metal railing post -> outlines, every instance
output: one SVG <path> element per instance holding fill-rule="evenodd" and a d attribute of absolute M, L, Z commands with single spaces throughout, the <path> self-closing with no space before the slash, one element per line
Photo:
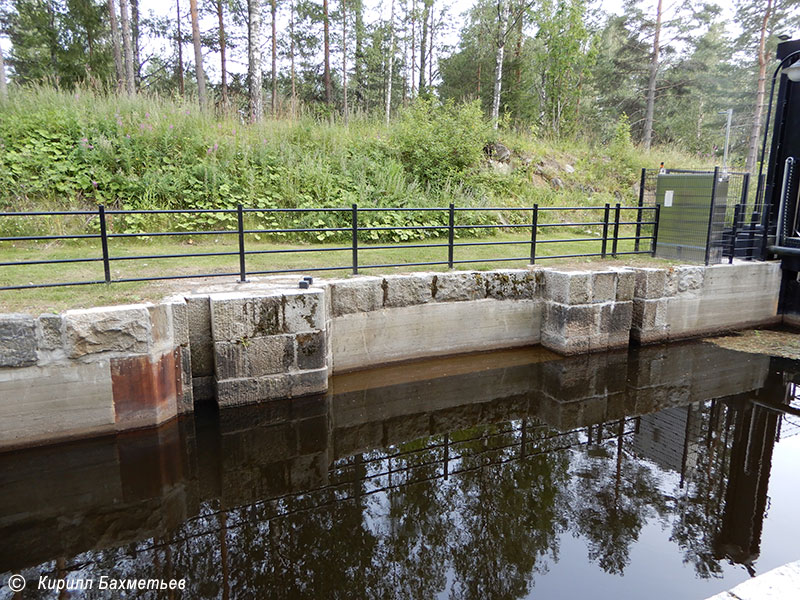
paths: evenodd
<path fill-rule="evenodd" d="M 613 232 L 612 251 L 612 257 L 616 258 L 617 254 L 618 240 L 619 234 L 620 218 L 621 206 L 618 202 L 615 207 L 614 228 Z"/>
<path fill-rule="evenodd" d="M 109 257 L 108 242 L 106 218 L 104 205 L 100 204 L 98 208 L 100 225 L 101 241 L 102 253 L 103 257 L 104 275 L 105 283 L 111 283 L 110 264 Z"/>
<path fill-rule="evenodd" d="M 242 204 L 238 204 L 237 211 L 238 230 L 239 252 L 240 282 L 246 282 L 245 246 L 243 218 L 243 208 Z"/>
<path fill-rule="evenodd" d="M 709 212 L 707 233 L 704 264 L 708 266 L 710 262 L 711 238 L 713 223 L 717 187 L 717 183 L 719 175 L 719 167 L 715 167 L 714 172 L 714 178 L 712 183 L 710 207 Z"/>
<path fill-rule="evenodd" d="M 602 240 L 602 247 L 601 254 L 602 258 L 605 258 L 607 253 L 607 246 L 608 232 L 610 212 L 610 204 L 606 202 L 604 210 L 604 218 Z"/>
<path fill-rule="evenodd" d="M 538 204 L 534 204 L 532 215 L 531 237 L 530 254 L 530 263 L 531 265 L 535 264 L 536 252 L 537 231 L 538 223 Z"/>
<path fill-rule="evenodd" d="M 352 234 L 352 274 L 358 274 L 358 213 L 357 204 L 353 203 L 352 206 L 351 216 Z"/>
<path fill-rule="evenodd" d="M 658 232 L 660 220 L 660 214 L 661 206 L 656 204 L 655 211 L 653 235 L 651 246 L 651 256 L 655 258 L 657 248 Z"/>
<path fill-rule="evenodd" d="M 454 254 L 454 234 L 455 218 L 454 203 L 450 203 L 449 208 L 448 238 L 448 268 L 453 270 Z"/>
<path fill-rule="evenodd" d="M 637 219 L 634 247 L 634 251 L 638 252 L 640 245 L 641 226 L 642 216 L 642 209 L 644 201 L 644 192 L 646 180 L 646 169 L 642 167 L 640 182 L 640 186 L 638 202 Z"/>
<path fill-rule="evenodd" d="M 732 264 L 735 255 L 736 247 L 736 239 L 738 231 L 738 225 L 742 209 L 742 205 L 737 204 L 734 209 L 734 213 L 732 226 L 731 233 L 731 238 L 729 246 L 730 248 L 729 260 L 729 264 Z"/>

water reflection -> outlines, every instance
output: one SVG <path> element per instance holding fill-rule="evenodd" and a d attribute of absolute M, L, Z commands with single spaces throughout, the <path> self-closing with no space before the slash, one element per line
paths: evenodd
<path fill-rule="evenodd" d="M 648 590 L 648 597 L 706 596 L 730 585 L 702 586 L 702 582 L 729 575 L 731 561 L 757 571 L 775 440 L 792 435 L 799 418 L 775 408 L 791 406 L 795 364 L 721 349 L 709 344 L 692 343 L 558 360 L 537 351 L 508 352 L 337 378 L 330 395 L 225 411 L 149 432 L 59 447 L 0 455 L 0 571 L 34 577 L 186 577 L 190 598 L 336 597 L 393 598 L 526 598 L 540 585 L 552 590 L 564 549 L 582 543 L 584 560 L 569 559 L 570 578 L 625 577 L 641 560 L 650 569 L 661 569 L 664 553 L 679 556 L 684 571 L 672 588 Z M 590 589 L 592 597 L 614 597 L 612 587 Z"/>

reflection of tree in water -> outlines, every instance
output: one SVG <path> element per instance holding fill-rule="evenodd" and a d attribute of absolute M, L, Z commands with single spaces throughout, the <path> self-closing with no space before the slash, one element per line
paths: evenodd
<path fill-rule="evenodd" d="M 721 418 L 722 403 L 712 402 L 710 408 L 696 412 L 701 421 L 701 430 L 706 432 L 706 439 L 696 447 L 696 467 L 687 470 L 683 490 L 677 490 L 674 507 L 675 517 L 670 540 L 676 542 L 684 554 L 683 562 L 693 564 L 696 574 L 703 579 L 722 575 L 722 567 L 718 558 L 714 556 L 713 543 L 721 525 L 721 508 L 728 478 L 728 457 L 730 440 L 725 426 L 726 418 Z M 728 422 L 731 412 L 725 411 Z"/>
<path fill-rule="evenodd" d="M 585 452 L 577 451 L 573 453 L 574 461 L 572 468 L 575 478 L 573 491 L 569 500 L 574 530 L 587 538 L 589 559 L 596 562 L 605 572 L 622 575 L 628 563 L 631 545 L 636 542 L 642 529 L 649 519 L 667 513 L 667 498 L 659 488 L 659 481 L 652 469 L 629 456 L 623 434 L 624 421 L 615 426 L 617 438 L 596 446 L 589 446 Z"/>
<path fill-rule="evenodd" d="M 454 481 L 452 505 L 453 534 L 450 540 L 454 579 L 451 598 L 518 598 L 526 595 L 533 584 L 533 573 L 546 569 L 547 557 L 556 562 L 558 553 L 558 535 L 566 528 L 561 493 L 567 479 L 567 455 L 563 452 L 553 452 L 511 461 L 501 465 L 487 466 L 461 475 Z M 464 460 L 461 468 L 468 468 L 491 456 L 491 461 L 515 459 L 520 453 L 520 447 L 511 447 Z M 485 449 L 481 441 L 470 442 L 465 454 L 478 453 Z M 511 445 L 514 434 L 508 433 L 493 442 L 496 446 Z M 540 439 L 550 431 L 539 428 L 527 433 L 533 440 Z M 536 450 L 544 449 L 549 442 L 544 441 Z"/>

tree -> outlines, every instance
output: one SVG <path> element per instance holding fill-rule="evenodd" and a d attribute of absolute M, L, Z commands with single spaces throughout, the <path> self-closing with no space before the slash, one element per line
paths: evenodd
<path fill-rule="evenodd" d="M 421 25 L 422 29 L 420 42 L 419 83 L 419 93 L 424 93 L 426 86 L 425 81 L 426 51 L 428 32 L 428 22 L 430 10 L 434 0 L 423 0 L 423 5 L 424 5 Z"/>
<path fill-rule="evenodd" d="M 194 50 L 196 74 L 198 94 L 198 100 L 201 108 L 207 105 L 205 78 L 203 67 L 202 51 L 198 17 L 197 0 L 190 0 L 190 9 L 192 28 L 192 37 Z"/>
<path fill-rule="evenodd" d="M 120 91 L 124 88 L 125 77 L 121 49 L 119 28 L 117 21 L 115 0 L 108 0 L 109 23 L 111 30 L 111 35 L 115 68 L 117 83 L 117 90 Z"/>
<path fill-rule="evenodd" d="M 324 74 L 325 96 L 325 101 L 329 106 L 332 102 L 332 89 L 330 65 L 330 50 L 329 27 L 329 21 L 328 0 L 323 0 L 323 14 L 324 36 Z"/>
<path fill-rule="evenodd" d="M 226 54 L 226 39 L 224 21 L 223 0 L 216 0 L 216 8 L 219 26 L 219 35 L 221 78 L 221 98 L 223 108 L 227 109 L 229 104 L 227 75 Z"/>
<path fill-rule="evenodd" d="M 650 62 L 650 74 L 648 87 L 647 104 L 644 128 L 643 143 L 644 148 L 649 150 L 651 146 L 656 88 L 656 81 L 658 73 L 659 61 L 661 25 L 662 19 L 662 0 L 658 0 L 656 12 L 656 20 L 653 45 L 653 50 Z"/>
<path fill-rule="evenodd" d="M 177 70 L 179 81 L 179 92 L 182 98 L 185 92 L 184 79 L 183 52 L 183 42 L 181 30 L 180 0 L 176 0 L 176 12 L 177 34 L 176 39 L 178 59 Z"/>
<path fill-rule="evenodd" d="M 136 94 L 134 70 L 134 61 L 132 41 L 132 35 L 130 25 L 129 0 L 120 0 L 120 11 L 122 30 L 123 54 L 124 56 L 125 88 L 128 94 L 131 95 Z"/>
<path fill-rule="evenodd" d="M 251 122 L 257 122 L 262 119 L 263 113 L 262 70 L 261 63 L 260 36 L 260 27 L 261 21 L 259 0 L 248 0 L 248 78 L 249 100 L 249 117 Z"/>
<path fill-rule="evenodd" d="M 388 72 L 386 96 L 385 115 L 386 123 L 388 124 L 390 120 L 391 107 L 392 87 L 394 60 L 394 56 L 396 51 L 395 44 L 394 19 L 395 17 L 395 1 L 391 0 L 390 21 L 389 25 L 390 31 L 390 38 L 388 64 Z"/>
<path fill-rule="evenodd" d="M 343 115 L 346 123 L 348 119 L 348 117 L 347 77 L 347 30 L 346 26 L 347 20 L 347 13 L 346 0 L 341 0 L 342 24 L 342 79 L 343 101 Z"/>
<path fill-rule="evenodd" d="M 274 118 L 277 114 L 277 31 L 277 0 L 271 0 L 271 25 L 272 29 L 271 42 L 271 56 L 272 60 L 271 67 L 271 77 L 272 81 L 271 94 L 271 113 Z"/>
<path fill-rule="evenodd" d="M 295 61 L 295 0 L 291 0 L 290 25 L 290 44 L 291 96 L 292 100 L 291 104 L 292 108 L 292 117 L 296 117 L 296 103 L 297 99 L 296 86 Z"/>
<path fill-rule="evenodd" d="M 132 46 L 135 83 L 138 88 L 141 83 L 141 70 L 140 47 L 140 27 L 139 0 L 130 0 L 131 14 L 131 26 Z"/>
<path fill-rule="evenodd" d="M 491 118 L 493 122 L 493 127 L 497 130 L 499 123 L 500 96 L 502 85 L 502 76 L 505 45 L 505 41 L 507 34 L 507 26 L 509 14 L 509 0 L 498 0 L 497 8 L 498 18 L 496 44 L 496 52 L 495 73 L 493 91 L 493 97 Z"/>
<path fill-rule="evenodd" d="M 8 96 L 6 79 L 5 64 L 1 46 L 0 49 L 0 99 L 4 99 Z"/>

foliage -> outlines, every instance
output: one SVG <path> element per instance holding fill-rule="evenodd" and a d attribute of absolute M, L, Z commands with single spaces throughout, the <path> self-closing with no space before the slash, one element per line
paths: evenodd
<path fill-rule="evenodd" d="M 407 110 L 403 111 L 391 131 L 391 143 L 407 170 L 425 183 L 442 182 L 478 166 L 482 157 L 482 149 L 493 133 L 485 119 L 477 101 L 458 105 L 451 101 L 440 103 L 433 99 L 418 98 Z"/>

